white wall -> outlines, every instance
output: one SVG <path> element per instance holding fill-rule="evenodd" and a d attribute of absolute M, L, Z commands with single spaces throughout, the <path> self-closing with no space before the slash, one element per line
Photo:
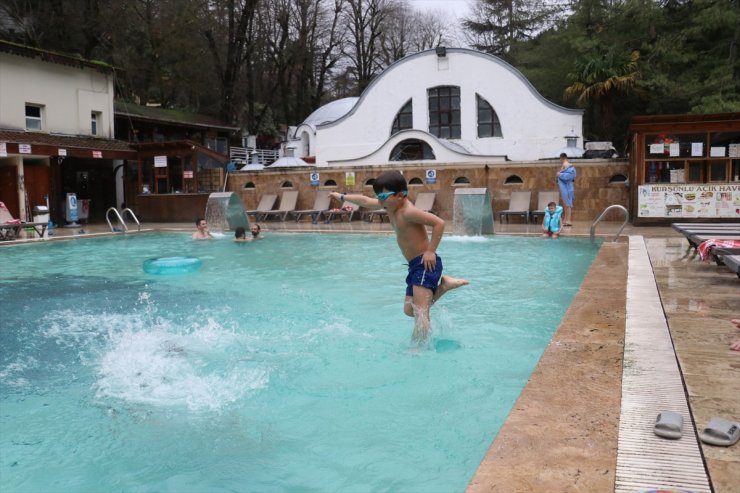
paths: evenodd
<path fill-rule="evenodd" d="M 89 68 L 73 67 L 0 52 L 0 127 L 18 130 L 26 130 L 25 107 L 27 103 L 43 106 L 42 117 L 43 123 L 42 131 L 70 135 L 91 135 L 91 111 L 100 112 L 97 137 L 106 138 L 113 138 L 113 77 Z"/>
<path fill-rule="evenodd" d="M 332 123 L 318 126 L 310 146 L 316 157 L 318 166 L 326 166 L 328 162 L 338 163 L 374 153 L 390 139 L 391 126 L 396 113 L 409 99 L 413 99 L 413 128 L 428 132 L 428 108 L 427 89 L 437 86 L 459 86 L 461 101 L 461 139 L 451 140 L 475 155 L 507 156 L 510 160 L 533 160 L 556 157 L 554 151 L 565 146 L 565 135 L 577 135 L 582 145 L 582 111 L 563 108 L 544 99 L 516 69 L 496 57 L 466 49 L 447 49 L 447 56 L 440 59 L 433 50 L 416 54 L 396 62 L 370 84 L 350 113 Z M 477 112 L 476 93 L 488 101 L 496 112 L 502 127 L 503 137 L 477 138 Z"/>

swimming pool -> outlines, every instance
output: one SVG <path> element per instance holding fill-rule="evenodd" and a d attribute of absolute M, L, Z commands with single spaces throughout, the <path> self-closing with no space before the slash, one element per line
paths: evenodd
<path fill-rule="evenodd" d="M 259 242 L 237 244 L 227 239 L 193 243 L 186 234 L 142 234 L 104 238 L 44 243 L 0 249 L 4 273 L 0 288 L 3 305 L 3 329 L 0 333 L 0 488 L 3 492 L 50 491 L 396 491 L 445 492 L 463 491 L 557 326 L 597 252 L 588 241 L 566 238 L 557 241 L 517 237 L 444 238 L 439 250 L 447 274 L 470 279 L 471 285 L 449 293 L 432 309 L 433 339 L 430 351 L 410 351 L 411 319 L 401 314 L 406 267 L 391 236 L 274 234 Z M 147 275 L 141 267 L 148 257 L 197 256 L 204 262 L 199 272 L 176 276 Z"/>

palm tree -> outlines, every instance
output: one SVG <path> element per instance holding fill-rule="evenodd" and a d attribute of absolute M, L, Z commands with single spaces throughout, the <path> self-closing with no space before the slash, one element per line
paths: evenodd
<path fill-rule="evenodd" d="M 639 78 L 638 63 L 641 54 L 636 50 L 629 53 L 622 51 L 615 47 L 611 47 L 594 56 L 583 58 L 575 63 L 575 72 L 568 76 L 573 83 L 565 89 L 564 95 L 567 100 L 576 97 L 576 103 L 584 107 L 590 103 L 595 104 L 601 120 L 600 129 L 600 137 L 605 138 L 611 134 L 614 111 L 614 100 L 617 92 L 636 92 L 636 82 Z"/>

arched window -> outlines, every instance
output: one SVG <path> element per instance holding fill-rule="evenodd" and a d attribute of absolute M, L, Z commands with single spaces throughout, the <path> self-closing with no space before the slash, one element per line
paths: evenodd
<path fill-rule="evenodd" d="M 493 137 L 502 137 L 501 125 L 496 113 L 488 102 L 476 93 L 478 126 L 478 138 Z"/>
<path fill-rule="evenodd" d="M 243 188 L 246 189 L 255 189 L 256 187 L 254 183 L 250 181 L 245 184 Z"/>
<path fill-rule="evenodd" d="M 455 177 L 454 184 L 470 184 L 470 180 L 466 177 L 465 176 L 461 176 L 456 178 Z"/>
<path fill-rule="evenodd" d="M 327 180 L 324 184 L 324 186 L 337 186 L 337 184 L 335 180 L 329 179 L 331 180 Z"/>
<path fill-rule="evenodd" d="M 452 139 L 460 139 L 461 135 L 460 90 L 458 86 L 439 86 L 428 90 L 429 122 L 429 132 L 439 138 Z"/>
<path fill-rule="evenodd" d="M 395 117 L 392 126 L 391 135 L 397 133 L 402 130 L 411 129 L 413 125 L 413 120 L 412 101 L 410 98 L 405 104 L 398 112 Z"/>
<path fill-rule="evenodd" d="M 507 184 L 522 184 L 523 182 L 522 178 L 516 175 L 510 175 L 510 176 L 506 178 L 504 183 Z"/>
<path fill-rule="evenodd" d="M 627 176 L 626 176 L 622 174 L 615 174 L 610 178 L 608 183 L 611 184 L 623 184 L 627 182 Z"/>
<path fill-rule="evenodd" d="M 292 182 L 288 181 L 286 181 L 281 184 L 281 188 L 293 188 L 293 186 Z"/>
<path fill-rule="evenodd" d="M 393 149 L 390 154 L 389 161 L 428 160 L 435 159 L 435 156 L 430 146 L 426 142 L 416 139 L 407 139 L 398 143 Z"/>
<path fill-rule="evenodd" d="M 423 181 L 419 178 L 417 177 L 413 177 L 415 178 L 411 178 L 408 182 L 409 185 L 423 185 Z"/>

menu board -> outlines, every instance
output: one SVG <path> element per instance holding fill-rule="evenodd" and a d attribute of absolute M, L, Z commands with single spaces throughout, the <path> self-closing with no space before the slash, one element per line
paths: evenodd
<path fill-rule="evenodd" d="M 740 184 L 729 184 L 711 185 L 697 184 L 695 185 L 643 185 L 638 187 L 638 217 L 672 218 L 676 217 L 691 218 L 740 218 Z"/>

